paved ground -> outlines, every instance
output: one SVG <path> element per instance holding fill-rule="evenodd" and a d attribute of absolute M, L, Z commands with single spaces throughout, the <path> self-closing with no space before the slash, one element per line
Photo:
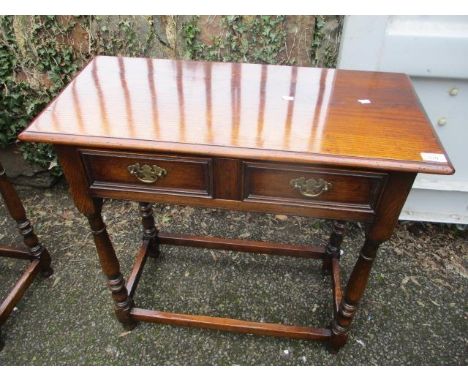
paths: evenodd
<path fill-rule="evenodd" d="M 438 225 L 400 224 L 391 241 L 383 246 L 347 346 L 338 355 L 332 355 L 319 343 L 141 323 L 133 332 L 125 332 L 113 316 L 110 295 L 106 288 L 86 221 L 76 210 L 63 184 L 46 191 L 24 189 L 20 192 L 35 228 L 52 255 L 55 274 L 49 279 L 37 278 L 2 330 L 6 344 L 0 355 L 0 364 L 9 365 L 306 365 L 467 365 L 467 357 L 466 266 L 468 247 L 466 236 L 450 227 Z M 161 259 L 149 259 L 135 299 L 139 306 L 158 309 L 305 325 L 327 325 L 331 317 L 330 281 L 320 275 L 320 263 L 316 261 L 163 246 Z M 157 205 L 155 209 L 157 221 L 162 230 L 284 242 L 321 243 L 326 241 L 330 227 L 328 222 L 296 217 L 239 213 L 163 205 Z M 140 235 L 139 220 L 136 203 L 107 201 L 104 214 L 125 274 L 129 272 Z M 362 226 L 350 224 L 344 244 L 343 273 L 348 276 L 363 238 Z M 0 259 L 0 295 L 4 295 L 23 267 L 25 262 Z M 7 245 L 18 241 L 14 226 L 0 205 L 0 242 Z"/>

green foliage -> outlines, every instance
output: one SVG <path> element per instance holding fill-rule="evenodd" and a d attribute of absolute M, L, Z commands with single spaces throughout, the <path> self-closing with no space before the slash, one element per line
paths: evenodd
<path fill-rule="evenodd" d="M 294 64 L 293 60 L 285 58 L 286 36 L 284 25 L 286 20 L 285 16 L 258 16 L 254 17 L 240 16 L 223 16 L 221 20 L 224 32 L 223 36 L 214 36 L 211 44 L 202 43 L 199 39 L 200 30 L 198 26 L 198 17 L 194 17 L 183 26 L 182 30 L 187 58 L 197 60 L 262 63 L 273 64 Z"/>
<path fill-rule="evenodd" d="M 198 35 L 199 37 L 200 30 L 198 26 L 198 17 L 194 16 L 189 22 L 185 23 L 182 29 L 183 35 L 183 39 L 185 44 L 187 55 L 186 53 L 188 59 L 195 59 L 196 56 L 200 54 L 204 47 L 197 40 Z"/>
<path fill-rule="evenodd" d="M 65 43 L 64 37 L 70 32 L 74 24 L 61 25 L 55 16 L 36 16 L 29 18 L 20 18 L 18 24 L 14 25 L 14 18 L 10 16 L 1 16 L 0 21 L 1 38 L 0 53 L 1 60 L 0 85 L 1 94 L 0 103 L 0 145 L 4 147 L 9 144 L 15 142 L 17 134 L 34 118 L 69 81 L 78 68 L 75 55 L 71 46 Z M 55 156 L 50 146 L 44 145 L 26 144 L 21 147 L 25 158 L 44 167 L 49 167 Z M 55 166 L 52 170 L 53 174 L 60 175 L 61 171 L 59 167 Z"/>
<path fill-rule="evenodd" d="M 145 32 L 140 31 L 134 17 L 128 17 L 120 16 L 117 20 L 113 17 L 93 16 L 89 16 L 89 27 L 87 31 L 90 39 L 90 54 L 95 55 L 120 55 L 132 57 L 139 56 L 146 56 L 155 37 L 155 32 L 153 26 L 153 16 L 146 17 L 147 27 Z M 141 38 L 141 34 L 145 34 L 145 38 Z"/>
<path fill-rule="evenodd" d="M 335 37 L 336 41 L 330 41 L 329 38 L 330 37 L 325 29 L 327 23 L 325 16 L 316 16 L 316 19 L 313 37 L 311 49 L 311 61 L 314 66 L 317 66 L 331 68 L 335 67 L 338 57 L 338 52 L 339 40 L 341 36 L 341 32 L 343 20 L 343 17 L 337 17 L 336 19 L 339 25 L 338 32 Z"/>
<path fill-rule="evenodd" d="M 17 133 L 21 128 L 25 126 L 28 120 L 24 114 L 25 106 L 25 100 L 28 94 L 28 88 L 24 83 L 15 83 L 15 75 L 14 71 L 17 63 L 15 52 L 17 49 L 13 35 L 12 18 L 1 17 L 0 20 L 0 25 L 2 36 L 2 40 L 0 46 L 0 116 L 0 146 L 4 147 L 10 143 L 15 141 Z"/>
<path fill-rule="evenodd" d="M 192 17 L 180 27 L 177 17 L 170 17 L 171 24 L 166 24 L 161 20 L 165 17 L 105 16 L 0 16 L 0 148 L 16 142 L 17 135 L 71 80 L 76 71 L 95 55 L 149 56 L 160 42 L 163 56 L 213 61 L 262 63 L 291 65 L 295 63 L 294 57 L 289 57 L 292 47 L 288 47 L 286 16 L 221 16 L 220 34 L 212 37 L 210 41 L 202 41 L 198 17 Z M 21 144 L 21 150 L 27 160 L 49 169 L 54 175 L 60 175 L 61 171 L 51 146 L 40 144 Z M 317 64 L 317 51 L 324 47 L 323 42 L 327 37 L 325 32 L 326 18 L 317 15 L 311 50 L 312 63 Z M 325 66 L 332 66 L 336 60 L 336 44 L 325 47 Z M 167 39 L 160 39 L 165 30 Z"/>
<path fill-rule="evenodd" d="M 324 37 L 324 32 L 323 30 L 325 26 L 325 18 L 322 16 L 316 16 L 314 32 L 314 35 L 312 43 L 312 52 L 314 52 L 315 60 L 316 58 L 316 53 L 321 44 Z"/>
<path fill-rule="evenodd" d="M 132 17 L 119 17 L 115 24 L 98 16 L 76 16 L 72 17 L 48 16 L 0 16 L 0 147 L 4 147 L 16 141 L 17 134 L 69 83 L 75 73 L 87 61 L 96 54 L 138 56 L 145 55 L 154 38 L 153 17 L 147 17 L 147 37 L 141 42 L 137 35 L 138 30 Z M 55 175 L 61 175 L 61 170 L 57 163 L 56 156 L 51 146 L 43 144 L 28 144 L 21 145 L 23 156 L 29 161 L 49 169 Z M 78 26 L 82 28 L 86 37 L 87 49 L 80 49 L 73 45 L 73 33 Z"/>
<path fill-rule="evenodd" d="M 30 162 L 38 165 L 44 168 L 48 168 L 52 175 L 57 176 L 62 175 L 62 171 L 60 166 L 58 165 L 56 156 L 51 146 L 43 143 L 36 144 L 27 144 L 22 146 L 21 150 L 25 159 Z"/>

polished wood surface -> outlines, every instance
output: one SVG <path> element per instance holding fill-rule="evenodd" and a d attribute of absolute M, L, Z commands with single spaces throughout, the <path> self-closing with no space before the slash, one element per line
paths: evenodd
<path fill-rule="evenodd" d="M 211 237 L 206 237 L 168 233 L 162 232 L 158 234 L 160 244 L 206 248 L 213 249 L 228 250 L 242 252 L 256 253 L 295 257 L 322 259 L 324 258 L 324 252 L 323 248 L 318 246 L 294 245 L 256 241 L 240 239 L 230 239 Z"/>
<path fill-rule="evenodd" d="M 338 258 L 331 258 L 331 265 L 332 285 L 333 293 L 334 315 L 335 319 L 339 311 L 343 293 L 341 285 L 341 276 L 339 260 Z"/>
<path fill-rule="evenodd" d="M 6 320 L 31 284 L 40 269 L 39 260 L 33 260 L 22 274 L 13 287 L 9 292 L 5 299 L 1 302 L 0 307 L 0 326 L 4 324 Z"/>
<path fill-rule="evenodd" d="M 131 272 L 127 280 L 126 287 L 130 298 L 133 298 L 134 295 L 144 268 L 145 263 L 148 257 L 149 241 L 144 239 L 139 251 L 137 255 Z"/>
<path fill-rule="evenodd" d="M 86 150 L 80 152 L 86 168 L 91 187 L 97 187 L 111 184 L 116 188 L 128 189 L 132 188 L 172 194 L 211 196 L 212 182 L 211 159 L 207 158 L 162 156 L 163 155 L 144 155 L 133 153 L 122 152 L 118 154 L 110 151 Z M 129 172 L 128 167 L 137 163 L 150 166 L 155 165 L 165 170 L 167 174 L 156 181 L 148 183 L 143 182 Z"/>
<path fill-rule="evenodd" d="M 54 144 L 76 206 L 88 218 L 103 272 L 107 278 L 118 320 L 129 330 L 139 321 L 145 321 L 296 338 L 325 340 L 335 352 L 346 343 L 350 326 L 364 292 L 379 245 L 390 238 L 417 172 L 452 173 L 453 169 L 417 100 L 408 77 L 395 74 L 277 66 L 103 57 L 96 57 L 19 138 Z M 158 257 L 160 244 L 197 247 L 309 258 L 321 261 L 323 270 L 331 276 L 333 295 L 333 318 L 326 328 L 308 328 L 142 309 L 135 306 L 133 299 L 148 256 Z M 310 216 L 337 220 L 326 246 L 319 247 L 164 233 L 157 231 L 151 207 L 153 202 L 182 204 L 204 207 Z M 101 212 L 104 197 L 138 201 L 143 233 L 143 243 L 126 284 Z M 339 264 L 345 224 L 349 220 L 368 223 L 363 247 L 346 286 L 342 288 Z M 422 161 L 421 152 L 442 155 L 448 162 Z"/>
<path fill-rule="evenodd" d="M 29 252 L 23 249 L 14 248 L 5 246 L 0 246 L 0 256 L 2 257 L 6 257 L 19 259 L 28 260 L 34 260 L 34 256 Z"/>
<path fill-rule="evenodd" d="M 277 213 L 279 203 L 282 213 L 335 219 L 371 221 L 375 213 L 375 205 L 384 185 L 388 173 L 326 167 L 295 165 L 273 162 L 255 162 L 229 158 L 208 158 L 209 152 L 197 157 L 191 156 L 172 155 L 165 153 L 154 154 L 115 150 L 80 149 L 72 146 L 55 146 L 60 161 L 74 193 L 75 202 L 81 209 L 81 203 L 86 204 L 85 210 L 93 210 L 92 203 L 82 196 L 86 195 L 99 198 L 119 198 L 141 202 L 158 202 L 237 210 Z M 308 180 L 314 177 L 327 179 L 331 185 L 330 190 L 316 198 L 311 198 L 303 195 L 291 185 L 291 181 L 302 176 Z M 157 165 L 166 170 L 166 175 L 152 183 L 145 183 L 138 179 L 128 171 L 128 166 L 137 163 L 148 165 Z"/>
<path fill-rule="evenodd" d="M 331 338 L 331 333 L 329 329 L 304 327 L 290 325 L 249 321 L 227 318 L 207 316 L 182 314 L 168 312 L 164 312 L 138 308 L 133 308 L 130 314 L 135 319 L 141 321 L 169 324 L 182 326 L 203 328 L 224 330 L 234 332 L 255 334 L 311 340 L 326 341 Z"/>
<path fill-rule="evenodd" d="M 385 174 L 366 172 L 356 172 L 345 170 L 315 167 L 294 166 L 288 165 L 257 162 L 246 162 L 245 166 L 244 187 L 244 197 L 246 201 L 271 202 L 280 203 L 284 205 L 352 207 L 372 211 L 381 192 L 385 179 Z M 305 195 L 291 185 L 291 181 L 302 178 L 306 180 L 323 180 L 329 184 L 329 189 L 315 196 Z"/>
<path fill-rule="evenodd" d="M 128 196 L 133 194 L 136 201 L 140 199 L 139 193 L 149 194 L 156 201 L 165 196 L 175 196 L 179 202 L 189 197 L 211 198 L 223 200 L 241 201 L 265 206 L 265 211 L 269 212 L 269 206 L 280 203 L 285 206 L 298 207 L 303 210 L 299 214 L 308 213 L 307 207 L 326 210 L 335 209 L 347 209 L 372 215 L 377 201 L 385 183 L 387 174 L 367 171 L 353 171 L 334 168 L 262 162 L 254 162 L 230 159 L 145 154 L 123 151 L 79 150 L 87 174 L 88 186 L 92 191 L 107 190 L 111 192 L 122 191 Z M 136 163 L 146 166 L 154 165 L 165 171 L 165 175 L 160 178 L 147 182 L 141 180 L 129 171 L 129 167 Z M 302 193 L 291 183 L 300 178 L 305 182 L 324 181 L 330 188 L 316 196 Z"/>
<path fill-rule="evenodd" d="M 132 149 L 178 153 L 209 152 L 216 156 L 377 168 L 381 168 L 413 172 L 453 173 L 451 162 L 441 163 L 422 160 L 421 153 L 433 153 L 446 155 L 419 103 L 408 77 L 402 74 L 266 65 L 200 62 L 97 56 L 84 69 L 20 136 L 22 140 L 88 147 Z"/>
<path fill-rule="evenodd" d="M 366 232 L 366 238 L 357 261 L 348 280 L 331 328 L 332 332 L 330 343 L 331 348 L 336 350 L 340 348 L 347 342 L 349 329 L 357 310 L 360 301 L 365 291 L 370 274 L 379 246 L 390 238 L 398 219 L 399 215 L 413 184 L 416 174 L 398 173 L 390 174 L 383 194 L 378 205 L 375 218 L 371 225 L 368 226 Z"/>

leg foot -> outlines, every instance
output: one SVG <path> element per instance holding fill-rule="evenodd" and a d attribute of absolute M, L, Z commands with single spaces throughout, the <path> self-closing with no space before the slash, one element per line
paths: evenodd
<path fill-rule="evenodd" d="M 130 331 L 134 329 L 137 325 L 137 321 L 135 320 L 129 315 L 130 311 L 130 307 L 128 308 L 121 308 L 117 306 L 115 308 L 115 313 L 117 318 L 122 325 L 125 330 Z"/>
<path fill-rule="evenodd" d="M 127 331 L 131 331 L 135 329 L 138 321 L 133 320 L 135 321 L 133 321 L 126 323 L 122 323 L 123 328 Z"/>
<path fill-rule="evenodd" d="M 43 278 L 49 278 L 54 272 L 53 268 L 49 266 L 49 267 L 45 269 L 41 269 L 40 273 Z"/>
<path fill-rule="evenodd" d="M 149 257 L 154 258 L 158 258 L 160 254 L 158 246 L 155 246 L 150 243 L 150 248 L 148 254 Z"/>
<path fill-rule="evenodd" d="M 322 260 L 322 274 L 325 275 L 330 275 L 332 270 L 331 263 L 331 259 L 327 258 Z"/>
<path fill-rule="evenodd" d="M 1 327 L 0 329 L 0 352 L 4 347 L 4 342 L 1 330 Z"/>
<path fill-rule="evenodd" d="M 130 311 L 133 305 L 133 301 L 128 295 L 128 294 L 123 277 L 120 273 L 115 277 L 109 278 L 108 283 L 109 289 L 111 290 L 113 299 L 115 303 L 114 308 L 115 313 L 117 318 L 123 325 L 125 329 L 129 330 L 133 329 L 136 325 L 136 321 L 130 316 Z"/>
<path fill-rule="evenodd" d="M 364 292 L 369 275 L 378 247 L 380 243 L 367 238 L 361 250 L 357 263 L 354 267 L 346 287 L 345 293 L 341 301 L 339 308 L 331 325 L 332 335 L 330 342 L 331 347 L 338 349 L 346 343 L 347 337 L 347 333 L 357 310 L 358 304 Z"/>
<path fill-rule="evenodd" d="M 328 349 L 331 353 L 335 354 L 347 343 L 348 339 L 348 334 L 346 333 L 335 335 L 334 333 L 326 345 L 328 345 Z"/>
<path fill-rule="evenodd" d="M 50 256 L 46 248 L 39 244 L 41 246 L 41 250 L 38 256 L 40 259 L 40 273 L 42 277 L 47 278 L 51 276 L 54 272 L 52 267 L 51 266 L 51 261 Z"/>

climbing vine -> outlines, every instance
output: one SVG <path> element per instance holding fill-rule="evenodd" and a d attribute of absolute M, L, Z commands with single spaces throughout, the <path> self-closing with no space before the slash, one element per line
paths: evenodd
<path fill-rule="evenodd" d="M 286 19 L 285 16 L 260 16 L 256 17 L 236 16 L 223 16 L 221 20 L 224 32 L 222 35 L 213 37 L 211 44 L 204 43 L 199 40 L 200 30 L 198 26 L 198 17 L 194 17 L 183 25 L 182 30 L 186 47 L 186 55 L 188 59 L 233 62 L 243 62 L 277 64 L 294 64 L 294 59 L 284 59 L 284 52 L 286 48 L 286 39 L 287 35 L 284 25 Z"/>
<path fill-rule="evenodd" d="M 76 72 L 92 57 L 99 54 L 104 55 L 145 56 L 179 58 L 199 60 L 260 63 L 293 65 L 297 58 L 291 53 L 294 47 L 286 16 L 218 16 L 220 32 L 202 40 L 199 16 L 0 16 L 0 148 L 16 142 L 17 135 L 71 80 Z M 21 150 L 27 160 L 49 169 L 55 176 L 62 173 L 57 163 L 55 154 L 51 146 L 43 144 L 21 144 Z M 307 29 L 310 40 L 310 63 L 315 64 L 320 63 L 318 53 L 327 37 L 326 18 L 317 16 L 315 20 L 315 29 Z M 326 65 L 333 66 L 336 59 L 336 45 L 325 47 Z"/>
<path fill-rule="evenodd" d="M 89 55 L 94 55 L 98 54 L 107 55 L 123 55 L 132 57 L 137 56 L 146 56 L 155 38 L 155 32 L 153 26 L 153 17 L 149 16 L 145 17 L 146 24 L 143 38 L 139 33 L 139 26 L 137 25 L 134 17 L 122 17 L 117 20 L 109 16 L 88 16 L 87 30 L 89 37 Z"/>
<path fill-rule="evenodd" d="M 154 38 L 154 32 L 152 26 L 152 17 L 147 18 L 148 30 L 146 38 L 141 42 L 137 35 L 133 17 L 120 17 L 117 22 L 111 23 L 98 16 L 79 16 L 75 17 L 55 16 L 0 16 L 0 146 L 4 147 L 16 141 L 17 135 L 69 82 L 78 69 L 93 56 L 97 54 L 138 56 L 145 55 Z M 61 175 L 61 170 L 57 163 L 55 153 L 50 145 L 29 143 L 21 145 L 22 154 L 27 160 L 49 169 L 55 175 Z"/>
<path fill-rule="evenodd" d="M 0 105 L 0 146 L 5 146 L 16 139 L 16 134 L 20 127 L 27 123 L 27 118 L 23 117 L 25 97 L 28 89 L 23 83 L 15 84 L 15 76 L 16 58 L 15 53 L 17 49 L 12 31 L 12 19 L 1 18 L 2 38 L 2 42 L 0 46 L 0 88 L 1 92 Z"/>
<path fill-rule="evenodd" d="M 333 20 L 338 25 L 336 29 L 337 33 L 331 34 L 327 30 L 327 20 L 325 16 L 316 16 L 316 20 L 313 35 L 311 50 L 311 62 L 313 66 L 326 67 L 331 68 L 336 66 L 338 55 L 338 49 L 343 23 L 343 17 L 338 17 Z"/>

